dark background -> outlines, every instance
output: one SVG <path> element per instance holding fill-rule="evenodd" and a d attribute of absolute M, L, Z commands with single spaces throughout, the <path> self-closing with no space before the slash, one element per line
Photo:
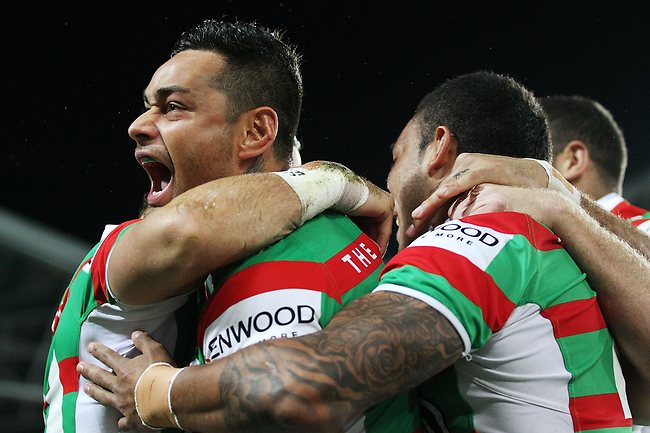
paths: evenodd
<path fill-rule="evenodd" d="M 3 114 L 0 121 L 3 142 L 0 206 L 90 243 L 98 241 L 104 225 L 133 218 L 148 187 L 147 177 L 134 160 L 127 127 L 142 109 L 142 92 L 156 68 L 165 61 L 177 35 L 206 17 L 253 19 L 266 26 L 284 29 L 287 37 L 303 53 L 304 107 L 299 136 L 304 145 L 303 160 L 326 159 L 341 161 L 383 187 L 390 164 L 389 145 L 396 138 L 420 98 L 443 79 L 482 68 L 514 76 L 539 96 L 557 93 L 573 93 L 593 97 L 611 110 L 626 134 L 629 150 L 629 164 L 625 194 L 638 204 L 648 207 L 649 169 L 650 34 L 646 1 L 635 8 L 614 1 L 603 7 L 593 3 L 547 2 L 409 2 L 391 3 L 258 1 L 175 2 L 175 7 L 164 9 L 160 3 L 138 3 L 107 6 L 93 2 L 78 7 L 62 3 L 31 8 L 29 4 L 14 5 L 16 12 L 3 12 L 2 67 Z"/>

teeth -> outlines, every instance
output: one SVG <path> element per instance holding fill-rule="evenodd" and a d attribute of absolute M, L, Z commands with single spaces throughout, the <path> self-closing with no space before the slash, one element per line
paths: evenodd
<path fill-rule="evenodd" d="M 398 228 L 399 226 L 399 218 L 397 217 L 396 216 L 395 221 Z"/>
<path fill-rule="evenodd" d="M 146 156 L 141 159 L 142 163 L 157 162 L 156 160 L 150 157 Z"/>

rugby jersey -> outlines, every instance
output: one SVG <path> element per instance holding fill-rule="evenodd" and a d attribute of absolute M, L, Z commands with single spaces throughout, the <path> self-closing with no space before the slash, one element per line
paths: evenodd
<path fill-rule="evenodd" d="M 420 387 L 424 410 L 423 415 L 431 431 L 456 433 L 477 432 L 486 433 L 631 432 L 632 420 L 614 344 L 598 305 L 595 292 L 589 287 L 585 276 L 565 250 L 557 236 L 527 215 L 512 212 L 477 215 L 448 221 L 421 236 L 391 259 L 383 271 L 377 291 L 388 290 L 415 297 L 427 303 L 448 319 L 461 336 L 465 349 L 463 355 L 455 364 Z"/>
<path fill-rule="evenodd" d="M 644 209 L 633 205 L 622 197 L 616 193 L 612 192 L 596 201 L 599 205 L 621 218 L 626 220 L 646 233 L 650 234 L 650 211 Z"/>
<path fill-rule="evenodd" d="M 176 352 L 178 362 L 186 364 L 190 361 L 194 344 L 177 345 L 177 336 L 179 342 L 194 338 L 197 309 L 195 302 L 188 302 L 189 295 L 175 297 L 156 304 L 132 306 L 121 303 L 112 296 L 107 279 L 107 265 L 112 248 L 121 235 L 139 220 L 131 220 L 118 225 L 107 225 L 100 242 L 94 246 L 80 264 L 63 295 L 52 324 L 52 338 L 44 374 L 44 402 L 43 413 L 46 433 L 103 433 L 118 432 L 117 423 L 121 415 L 117 410 L 100 404 L 87 395 L 83 390 L 86 380 L 76 372 L 77 362 L 82 361 L 106 367 L 87 352 L 87 344 L 97 340 L 124 356 L 131 357 L 139 354 L 130 337 L 134 330 L 144 330 L 165 346 L 170 353 Z M 183 329 L 180 333 L 177 324 L 183 324 Z"/>
<path fill-rule="evenodd" d="M 211 362 L 258 342 L 279 338 L 292 338 L 318 331 L 327 325 L 333 316 L 350 302 L 375 288 L 383 265 L 381 254 L 375 242 L 366 235 L 347 217 L 336 213 L 326 212 L 310 220 L 290 235 L 255 255 L 212 275 L 213 290 L 201 314 L 198 333 L 199 362 Z M 394 433 L 419 431 L 420 419 L 416 394 L 409 393 L 395 397 L 377 405 L 347 426 L 345 432 Z"/>

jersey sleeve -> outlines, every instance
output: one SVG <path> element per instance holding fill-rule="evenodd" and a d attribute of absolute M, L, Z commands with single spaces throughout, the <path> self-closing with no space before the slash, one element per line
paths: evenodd
<path fill-rule="evenodd" d="M 458 331 L 465 345 L 465 354 L 485 344 L 493 333 L 502 328 L 517 305 L 524 297 L 536 278 L 539 265 L 538 251 L 562 248 L 558 237 L 527 215 L 511 212 L 476 215 L 458 220 L 450 220 L 423 235 L 397 254 L 388 262 L 381 275 L 379 285 L 375 291 L 393 291 L 420 299 L 445 316 Z"/>
<path fill-rule="evenodd" d="M 135 223 L 141 219 L 134 219 L 115 226 L 112 230 L 104 232 L 104 236 L 99 246 L 92 259 L 90 266 L 90 270 L 95 292 L 95 297 L 98 303 L 115 303 L 115 298 L 110 291 L 108 282 L 107 269 L 108 261 L 113 248 L 116 242 L 123 233 Z"/>

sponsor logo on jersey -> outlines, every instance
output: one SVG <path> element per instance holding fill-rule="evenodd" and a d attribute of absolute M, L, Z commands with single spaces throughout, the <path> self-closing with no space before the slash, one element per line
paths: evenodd
<path fill-rule="evenodd" d="M 471 226 L 455 222 L 451 222 L 437 227 L 432 232 L 433 236 L 442 236 L 447 238 L 454 239 L 459 242 L 466 243 L 467 245 L 471 245 L 475 242 L 480 242 L 489 247 L 493 247 L 499 244 L 499 240 L 493 235 L 488 232 L 482 230 L 476 226 Z"/>
<path fill-rule="evenodd" d="M 483 271 L 514 235 L 500 232 L 490 228 L 457 220 L 453 220 L 439 225 L 435 229 L 424 234 L 411 243 L 408 248 L 415 247 L 432 247 L 441 248 L 465 257 Z"/>
<path fill-rule="evenodd" d="M 272 311 L 264 310 L 249 316 L 229 326 L 208 341 L 207 347 L 210 359 L 216 359 L 225 352 L 229 351 L 246 340 L 253 337 L 257 334 L 262 334 L 272 329 L 278 332 L 285 337 L 293 337 L 297 336 L 297 332 L 281 333 L 283 327 L 295 327 L 296 324 L 308 324 L 315 321 L 316 313 L 313 307 L 309 305 L 286 305 Z"/>
<path fill-rule="evenodd" d="M 207 327 L 202 338 L 202 349 L 206 362 L 228 355 L 247 346 L 266 340 L 278 338 L 291 338 L 321 330 L 320 322 L 321 293 L 302 289 L 284 289 L 247 298 L 231 306 Z"/>

